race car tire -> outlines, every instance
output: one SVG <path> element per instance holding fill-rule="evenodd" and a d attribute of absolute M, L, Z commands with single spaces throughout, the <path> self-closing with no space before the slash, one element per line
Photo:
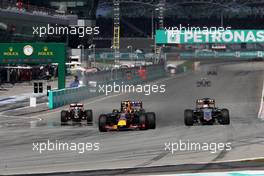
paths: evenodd
<path fill-rule="evenodd" d="M 61 113 L 61 123 L 65 123 L 69 120 L 67 118 L 68 114 L 68 111 L 62 110 Z"/>
<path fill-rule="evenodd" d="M 99 120 L 98 124 L 99 122 L 98 128 L 99 126 L 99 131 L 102 132 L 106 132 L 107 131 L 106 127 L 107 123 L 107 116 L 105 115 L 100 115 Z"/>
<path fill-rule="evenodd" d="M 84 112 L 87 122 L 87 124 L 89 124 L 93 122 L 93 114 L 92 110 L 85 110 Z"/>
<path fill-rule="evenodd" d="M 184 111 L 184 122 L 186 126 L 193 126 L 194 122 L 193 117 L 193 110 L 188 109 Z"/>
<path fill-rule="evenodd" d="M 140 128 L 138 129 L 143 130 L 147 130 L 148 128 L 147 118 L 145 114 L 141 114 L 139 117 L 139 122 Z"/>
<path fill-rule="evenodd" d="M 222 119 L 221 120 L 221 124 L 225 125 L 229 125 L 230 124 L 230 120 L 229 111 L 228 109 L 222 109 L 221 112 Z"/>
<path fill-rule="evenodd" d="M 156 117 L 154 112 L 150 112 L 146 113 L 146 114 L 148 126 L 149 129 L 155 129 L 156 127 Z"/>

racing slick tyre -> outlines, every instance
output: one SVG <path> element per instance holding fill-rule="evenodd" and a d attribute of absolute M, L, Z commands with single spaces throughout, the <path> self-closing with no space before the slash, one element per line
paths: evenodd
<path fill-rule="evenodd" d="M 154 112 L 150 112 L 146 113 L 146 114 L 148 126 L 149 129 L 155 129 L 156 127 L 156 117 Z"/>
<path fill-rule="evenodd" d="M 98 124 L 99 128 L 99 131 L 102 132 L 106 132 L 107 131 L 106 127 L 107 123 L 107 116 L 105 115 L 100 115 L 99 120 L 99 126 Z"/>
<path fill-rule="evenodd" d="M 230 124 L 230 120 L 229 111 L 228 109 L 222 109 L 221 112 L 222 119 L 221 120 L 221 124 L 225 125 L 229 125 Z"/>
<path fill-rule="evenodd" d="M 145 114 L 141 114 L 139 117 L 139 127 L 140 125 L 139 129 L 142 130 L 147 130 L 148 129 L 147 118 Z"/>
<path fill-rule="evenodd" d="M 65 123 L 69 120 L 67 118 L 68 114 L 68 111 L 63 110 L 62 112 L 61 110 L 61 123 Z"/>
<path fill-rule="evenodd" d="M 193 110 L 188 109 L 184 111 L 184 122 L 186 126 L 193 126 L 194 122 L 193 117 Z"/>
<path fill-rule="evenodd" d="M 92 110 L 85 110 L 84 112 L 87 122 L 87 124 L 91 124 L 93 121 L 93 114 Z"/>

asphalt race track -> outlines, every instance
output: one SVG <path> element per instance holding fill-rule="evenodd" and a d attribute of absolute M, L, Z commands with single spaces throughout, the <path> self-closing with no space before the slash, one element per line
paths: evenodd
<path fill-rule="evenodd" d="M 200 71 L 190 72 L 161 80 L 157 83 L 166 85 L 166 92 L 146 96 L 142 94 L 128 94 L 114 95 L 86 101 L 86 107 L 93 109 L 95 122 L 93 126 L 60 126 L 60 108 L 53 111 L 43 112 L 29 116 L 0 116 L 0 174 L 24 174 L 28 173 L 77 171 L 103 169 L 132 168 L 185 164 L 217 162 L 264 157 L 264 123 L 257 118 L 260 104 L 263 81 L 263 64 L 259 62 L 244 62 L 242 63 L 221 63 L 202 66 Z M 98 131 L 96 118 L 102 113 L 107 113 L 120 106 L 120 101 L 126 99 L 143 100 L 145 110 L 156 112 L 157 118 L 157 129 L 145 131 L 131 131 L 102 133 Z M 218 107 L 230 109 L 231 125 L 227 126 L 218 125 L 185 127 L 183 121 L 183 115 L 184 109 L 195 107 L 195 99 L 205 97 L 215 98 Z M 32 143 L 49 140 L 54 142 L 58 141 L 79 143 L 94 142 L 100 143 L 100 151 L 87 151 L 81 154 L 75 151 L 45 151 L 41 154 L 37 151 L 33 151 Z M 231 143 L 232 149 L 228 151 L 218 151 L 214 153 L 207 151 L 177 151 L 173 153 L 165 149 L 165 143 L 181 141 L 186 141 L 204 143 Z M 196 87 L 196 81 L 202 77 L 206 77 L 212 81 L 212 87 Z M 218 76 L 206 76 L 206 70 L 211 67 L 217 67 Z M 31 126 L 34 121 L 35 125 Z"/>

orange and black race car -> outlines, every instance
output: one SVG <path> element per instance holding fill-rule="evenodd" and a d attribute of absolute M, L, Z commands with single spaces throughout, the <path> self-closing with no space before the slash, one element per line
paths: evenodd
<path fill-rule="evenodd" d="M 156 117 L 154 112 L 147 112 L 143 109 L 143 105 L 141 101 L 132 101 L 128 100 L 126 101 L 122 101 L 121 104 L 121 109 L 119 110 L 115 109 L 111 112 L 113 113 L 105 114 L 101 114 L 99 117 L 99 124 L 98 124 L 100 132 L 104 132 L 114 130 L 122 130 L 137 129 L 141 130 L 154 129 L 156 128 Z"/>
<path fill-rule="evenodd" d="M 187 108 L 184 112 L 184 121 L 186 126 L 191 126 L 195 124 L 212 125 L 216 123 L 224 125 L 229 125 L 230 123 L 229 110 L 224 108 L 225 109 L 220 109 L 215 106 L 215 100 L 210 98 L 204 98 L 200 99 L 197 99 L 196 102 L 196 107 L 194 110 L 188 109 Z"/>

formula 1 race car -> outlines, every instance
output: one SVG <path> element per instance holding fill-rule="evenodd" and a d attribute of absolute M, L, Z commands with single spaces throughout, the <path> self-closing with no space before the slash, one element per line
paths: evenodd
<path fill-rule="evenodd" d="M 137 129 L 141 130 L 154 129 L 156 128 L 156 117 L 154 112 L 147 112 L 143 109 L 143 105 L 141 101 L 132 101 L 128 100 L 126 101 L 122 101 L 121 103 L 121 107 L 120 111 L 116 109 L 113 110 L 112 113 L 106 114 L 101 114 L 99 117 L 99 130 L 100 132 L 104 132 L 114 130 L 122 130 Z"/>
<path fill-rule="evenodd" d="M 200 86 L 205 87 L 210 87 L 211 85 L 211 81 L 206 78 L 201 78 L 200 80 L 196 82 L 196 86 L 198 87 L 202 87 Z"/>
<path fill-rule="evenodd" d="M 84 110 L 84 106 L 83 104 L 79 104 L 75 103 L 76 104 L 70 104 L 70 106 L 68 110 L 62 110 L 61 113 L 61 123 L 64 124 L 68 122 L 69 121 L 77 122 L 81 122 L 82 120 L 86 120 L 87 122 L 87 124 L 91 124 L 93 121 L 93 114 L 92 110 Z"/>
<path fill-rule="evenodd" d="M 207 73 L 208 77 L 209 75 L 213 75 L 216 76 L 217 75 L 217 71 L 215 70 L 211 70 L 207 71 Z"/>
<path fill-rule="evenodd" d="M 186 126 L 191 126 L 196 123 L 206 125 L 212 125 L 216 123 L 217 122 L 220 124 L 225 125 L 229 125 L 230 123 L 229 110 L 227 109 L 220 109 L 216 107 L 215 106 L 215 101 L 214 99 L 206 98 L 202 98 L 204 99 L 200 99 L 196 100 L 196 107 L 194 110 L 188 109 L 187 108 L 184 112 L 184 121 Z"/>

